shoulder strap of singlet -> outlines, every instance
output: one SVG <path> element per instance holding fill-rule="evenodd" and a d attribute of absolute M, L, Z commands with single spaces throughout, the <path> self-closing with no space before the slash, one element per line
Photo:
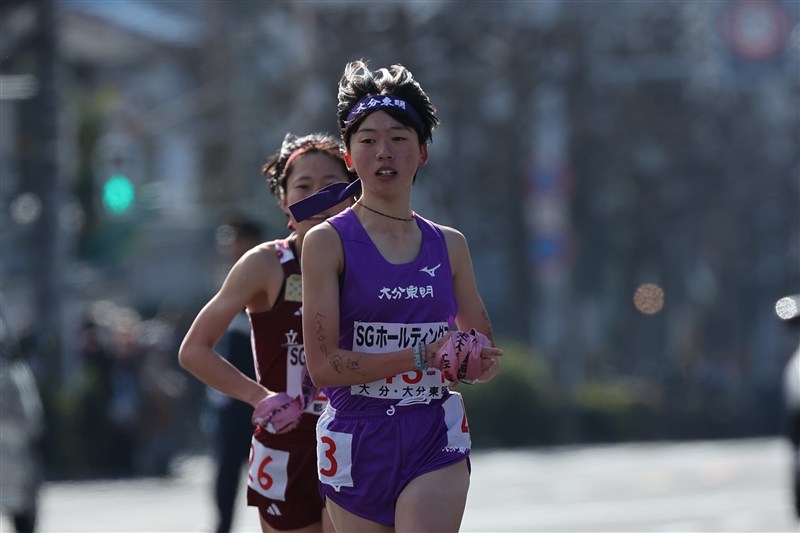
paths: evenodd
<path fill-rule="evenodd" d="M 281 263 L 284 274 L 284 278 L 288 277 L 292 274 L 300 274 L 300 266 L 293 249 L 292 243 L 289 237 L 285 239 L 275 241 L 276 253 Z"/>
<path fill-rule="evenodd" d="M 351 207 L 348 207 L 342 212 L 327 220 L 338 232 L 343 242 L 348 241 L 360 242 L 367 244 L 372 244 L 371 240 L 358 219 Z"/>
<path fill-rule="evenodd" d="M 284 299 L 287 278 L 293 274 L 300 274 L 300 266 L 293 249 L 291 240 L 289 238 L 275 241 L 276 254 L 281 264 L 284 276 L 279 293 L 275 301 L 275 306 Z"/>
<path fill-rule="evenodd" d="M 439 226 L 432 222 L 426 219 L 418 214 L 415 214 L 420 227 L 423 232 L 426 232 L 436 238 L 444 239 L 444 235 Z"/>

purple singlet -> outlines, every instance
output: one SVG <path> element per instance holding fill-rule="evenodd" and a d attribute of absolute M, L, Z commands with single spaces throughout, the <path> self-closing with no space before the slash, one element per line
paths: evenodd
<path fill-rule="evenodd" d="M 345 271 L 340 303 L 340 349 L 367 353 L 385 353 L 432 342 L 448 333 L 448 318 L 456 316 L 457 305 L 453 291 L 453 280 L 444 236 L 437 226 L 416 214 L 415 219 L 422 232 L 421 253 L 411 262 L 398 265 L 387 262 L 373 243 L 353 211 L 349 208 L 329 220 L 341 237 L 344 249 Z M 395 404 L 424 403 L 445 398 L 450 393 L 439 369 L 430 368 L 425 373 L 414 371 L 369 383 L 347 387 L 333 387 L 325 390 L 333 407 L 341 412 L 384 408 Z"/>
<path fill-rule="evenodd" d="M 468 459 L 471 444 L 467 420 L 460 394 L 451 392 L 439 369 L 431 368 L 424 372 L 413 371 L 359 385 L 325 388 L 329 403 L 317 423 L 317 462 L 321 493 L 349 512 L 387 526 L 394 526 L 397 499 L 411 480 L 430 472 Z M 341 237 L 344 253 L 345 269 L 340 301 L 340 348 L 357 352 L 377 354 L 400 350 L 421 343 L 430 343 L 448 333 L 448 318 L 456 315 L 457 309 L 447 248 L 443 233 L 437 226 L 419 216 L 415 219 L 422 233 L 422 248 L 417 258 L 406 264 L 394 265 L 384 259 L 350 208 L 329 220 Z"/>

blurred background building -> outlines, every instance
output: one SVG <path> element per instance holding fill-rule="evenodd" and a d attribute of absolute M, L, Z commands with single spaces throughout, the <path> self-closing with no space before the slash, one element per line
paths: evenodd
<path fill-rule="evenodd" d="M 778 0 L 703 2 L 298 2 L 5 0 L 0 10 L 0 280 L 4 318 L 23 341 L 43 391 L 50 432 L 64 431 L 71 437 L 44 450 L 53 472 L 75 475 L 109 472 L 160 472 L 171 454 L 205 445 L 190 435 L 201 425 L 203 388 L 177 368 L 177 345 L 198 308 L 216 291 L 226 268 L 216 252 L 219 225 L 233 211 L 266 224 L 269 239 L 285 235 L 285 221 L 259 172 L 286 132 L 335 131 L 336 87 L 346 62 L 365 57 L 374 68 L 402 62 L 430 94 L 442 122 L 414 191 L 413 205 L 420 214 L 461 230 L 468 238 L 479 287 L 511 368 L 491 387 L 467 390 L 476 445 L 521 445 L 592 441 L 737 437 L 781 432 L 781 373 L 799 338 L 776 320 L 774 302 L 800 288 L 800 15 L 797 2 Z M 101 418 L 107 423 L 102 439 L 138 445 L 125 464 L 75 452 L 94 430 L 74 422 Z M 90 416 L 91 398 L 102 398 L 109 408 Z M 509 413 L 509 420 L 490 415 L 492 407 Z M 511 416 L 531 423 L 510 424 Z"/>

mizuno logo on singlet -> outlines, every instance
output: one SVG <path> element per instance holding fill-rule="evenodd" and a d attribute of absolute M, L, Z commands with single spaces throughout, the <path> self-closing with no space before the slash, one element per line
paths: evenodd
<path fill-rule="evenodd" d="M 435 277 L 435 270 L 439 268 L 441 265 L 441 263 L 433 267 L 425 267 L 419 270 L 422 272 L 428 273 L 431 277 Z"/>

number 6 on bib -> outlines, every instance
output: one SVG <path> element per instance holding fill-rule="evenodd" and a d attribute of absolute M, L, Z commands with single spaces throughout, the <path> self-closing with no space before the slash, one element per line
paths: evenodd
<path fill-rule="evenodd" d="M 254 437 L 251 442 L 250 463 L 248 478 L 248 486 L 266 498 L 279 501 L 285 501 L 285 493 L 288 482 L 288 476 L 287 469 L 290 452 L 268 448 L 259 442 Z"/>

